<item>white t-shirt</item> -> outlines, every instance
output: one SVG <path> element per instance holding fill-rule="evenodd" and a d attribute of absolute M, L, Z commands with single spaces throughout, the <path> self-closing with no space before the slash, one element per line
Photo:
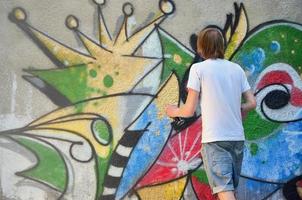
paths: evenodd
<path fill-rule="evenodd" d="M 250 89 L 250 86 L 243 70 L 239 65 L 224 59 L 209 59 L 202 62 L 193 64 L 190 70 L 189 79 L 187 85 L 187 87 L 199 92 L 201 92 L 201 99 L 202 129 L 202 143 L 205 143 L 217 141 L 240 141 L 245 140 L 243 126 L 242 127 L 241 108 L 241 101 L 242 93 Z"/>

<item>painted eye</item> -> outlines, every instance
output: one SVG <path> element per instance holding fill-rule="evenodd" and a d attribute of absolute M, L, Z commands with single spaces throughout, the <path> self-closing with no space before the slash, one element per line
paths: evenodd
<path fill-rule="evenodd" d="M 290 94 L 286 91 L 277 89 L 269 92 L 267 94 L 264 98 L 264 102 L 268 108 L 273 109 L 279 109 L 285 106 L 289 103 L 290 99 Z"/>

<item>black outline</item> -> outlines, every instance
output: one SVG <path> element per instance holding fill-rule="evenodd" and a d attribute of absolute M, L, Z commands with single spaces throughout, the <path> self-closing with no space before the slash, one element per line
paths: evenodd
<path fill-rule="evenodd" d="M 159 7 L 159 8 L 164 15 L 170 15 L 174 13 L 176 9 L 175 3 L 171 0 L 159 0 L 159 5 L 158 3 Z M 170 12 L 166 12 L 163 10 L 161 5 L 163 2 L 167 2 L 171 3 L 172 7 L 172 11 Z"/>
<path fill-rule="evenodd" d="M 133 15 L 134 11 L 134 9 L 133 5 L 129 2 L 125 2 L 122 7 L 122 11 L 124 15 L 125 16 L 129 17 Z M 130 6 L 130 13 L 127 13 L 126 8 L 128 6 Z"/>

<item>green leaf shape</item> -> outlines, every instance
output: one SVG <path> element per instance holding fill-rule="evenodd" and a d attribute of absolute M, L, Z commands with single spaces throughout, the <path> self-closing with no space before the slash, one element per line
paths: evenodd
<path fill-rule="evenodd" d="M 33 168 L 20 172 L 18 174 L 25 177 L 42 182 L 59 191 L 62 192 L 64 191 L 67 183 L 67 170 L 65 166 L 64 161 L 57 151 L 56 151 L 49 146 L 45 146 L 48 144 L 43 144 L 39 142 L 29 139 L 23 137 L 17 139 L 18 142 L 37 156 L 38 162 Z"/>
<path fill-rule="evenodd" d="M 286 22 L 281 22 L 279 23 L 273 24 L 265 26 L 247 38 L 243 45 L 241 46 L 239 51 L 238 51 L 231 60 L 237 63 L 244 67 L 241 57 L 245 55 L 250 55 L 255 48 L 262 48 L 265 53 L 264 67 L 268 66 L 275 63 L 286 63 L 290 65 L 301 75 L 302 69 L 302 61 L 301 57 L 302 53 L 302 26 L 297 24 Z M 277 53 L 271 50 L 270 48 L 272 41 L 277 41 L 280 45 L 280 51 Z"/>
<path fill-rule="evenodd" d="M 108 170 L 109 165 L 109 161 L 111 157 L 112 153 L 112 146 L 110 149 L 110 152 L 107 158 L 102 158 L 98 156 L 97 157 L 97 165 L 95 169 L 97 174 L 98 174 L 98 181 L 97 186 L 98 184 L 97 191 L 97 197 L 100 197 L 102 193 L 104 188 L 103 189 L 105 177 Z"/>
<path fill-rule="evenodd" d="M 90 89 L 88 85 L 87 84 L 87 79 L 89 75 L 89 73 L 87 70 L 87 65 L 77 65 L 79 66 L 75 66 L 61 69 L 41 70 L 29 70 L 29 74 L 30 73 L 36 76 L 44 81 L 53 87 L 72 102 L 73 103 L 75 103 L 86 99 L 89 97 Z"/>
<path fill-rule="evenodd" d="M 255 143 L 251 143 L 250 146 L 250 151 L 251 155 L 255 156 L 258 152 L 259 149 L 257 144 Z"/>
<path fill-rule="evenodd" d="M 200 168 L 200 169 L 197 170 L 192 173 L 192 177 L 193 176 L 197 178 L 199 182 L 204 183 L 208 185 L 209 184 L 207 176 L 205 170 Z"/>
<path fill-rule="evenodd" d="M 244 128 L 245 136 L 247 140 L 255 140 L 269 135 L 274 132 L 274 130 L 278 128 L 281 125 L 278 123 L 270 122 L 270 121 L 262 119 L 260 115 L 254 110 L 252 111 L 250 111 L 247 116 L 243 123 Z"/>
<path fill-rule="evenodd" d="M 194 58 L 194 53 L 188 50 L 185 46 L 175 39 L 170 35 L 164 31 L 160 29 L 159 32 L 159 36 L 161 41 L 164 59 L 163 68 L 161 79 L 161 83 L 162 83 L 167 80 L 167 79 L 172 72 L 172 71 L 176 71 L 175 72 L 180 81 L 181 82 L 186 71 L 190 66 Z"/>

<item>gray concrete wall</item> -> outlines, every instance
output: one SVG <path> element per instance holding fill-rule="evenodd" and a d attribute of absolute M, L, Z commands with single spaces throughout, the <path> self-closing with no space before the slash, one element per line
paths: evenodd
<path fill-rule="evenodd" d="M 126 1 L 110 0 L 99 6 L 91 0 L 28 1 L 0 0 L 0 168 L 0 199 L 93 199 L 122 198 L 138 199 L 212 199 L 199 155 L 201 122 L 199 118 L 192 124 L 188 123 L 183 131 L 176 133 L 170 126 L 171 120 L 164 113 L 164 106 L 184 98 L 183 88 L 190 65 L 198 59 L 189 38 L 208 25 L 215 25 L 223 30 L 227 41 L 226 58 L 240 64 L 246 72 L 253 90 L 257 93 L 258 108 L 244 120 L 247 140 L 238 194 L 239 199 L 295 199 L 287 195 L 292 189 L 296 195 L 301 188 L 294 185 L 301 180 L 302 168 L 301 142 L 302 75 L 302 0 L 279 1 L 271 0 L 260 0 L 235 2 L 228 0 L 224 1 L 174 0 L 173 13 L 169 15 L 161 11 L 158 1 L 135 0 L 129 1 L 134 10 L 127 22 L 128 40 L 115 43 L 98 40 L 98 14 L 102 13 L 114 42 L 124 18 L 122 8 Z M 70 30 L 64 21 L 68 15 L 74 15 L 79 21 L 79 28 Z M 186 167 L 182 168 L 172 155 L 170 147 L 183 150 L 175 153 Z M 167 12 L 171 5 L 168 0 L 161 8 Z M 227 14 L 232 14 L 234 21 L 227 21 Z M 182 152 L 189 152 L 187 157 L 183 157 Z M 95 43 L 85 40 L 86 36 Z M 119 39 L 124 36 L 122 30 Z"/>

